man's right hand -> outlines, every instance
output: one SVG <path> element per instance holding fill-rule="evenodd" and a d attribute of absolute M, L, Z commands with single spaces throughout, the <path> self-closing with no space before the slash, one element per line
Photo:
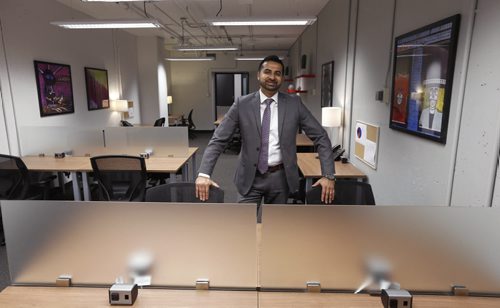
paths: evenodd
<path fill-rule="evenodd" d="M 220 186 L 217 183 L 213 181 L 209 178 L 201 176 L 198 176 L 195 182 L 196 186 L 196 197 L 202 201 L 204 201 L 208 200 L 209 196 L 209 190 L 211 185 L 218 187 Z"/>

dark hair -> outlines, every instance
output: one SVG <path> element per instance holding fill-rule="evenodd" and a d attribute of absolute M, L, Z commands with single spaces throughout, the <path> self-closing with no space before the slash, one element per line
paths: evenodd
<path fill-rule="evenodd" d="M 265 61 L 266 62 L 274 62 L 279 63 L 282 67 L 282 74 L 284 74 L 284 65 L 280 58 L 278 56 L 274 55 L 271 55 L 266 57 L 260 62 L 258 70 L 260 72 Z"/>

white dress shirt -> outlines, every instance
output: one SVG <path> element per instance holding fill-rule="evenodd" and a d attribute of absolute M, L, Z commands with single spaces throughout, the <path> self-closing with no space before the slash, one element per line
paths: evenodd
<path fill-rule="evenodd" d="M 274 166 L 282 163 L 282 159 L 281 155 L 279 139 L 278 120 L 278 92 L 271 97 L 267 97 L 260 89 L 259 91 L 261 104 L 260 106 L 261 120 L 261 124 L 266 105 L 264 102 L 266 99 L 270 98 L 274 100 L 270 105 L 271 116 L 270 129 L 269 141 L 268 156 L 268 166 Z"/>

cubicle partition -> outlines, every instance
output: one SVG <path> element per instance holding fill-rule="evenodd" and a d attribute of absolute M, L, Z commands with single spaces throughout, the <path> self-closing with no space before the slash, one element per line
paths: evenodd
<path fill-rule="evenodd" d="M 120 153 L 138 155 L 145 152 L 152 152 L 152 155 L 164 157 L 184 157 L 188 155 L 188 127 L 110 127 L 105 129 L 105 145 L 107 150 L 116 153 Z"/>
<path fill-rule="evenodd" d="M 104 153 L 104 131 L 102 128 L 88 127 L 75 127 L 37 126 L 24 126 L 20 128 L 20 133 L 21 155 L 26 156 L 44 154 L 48 156 L 52 156 L 56 153 L 66 152 L 75 156 L 84 156 L 100 154 Z"/>
<path fill-rule="evenodd" d="M 210 288 L 271 291 L 303 291 L 307 288 L 350 293 L 362 286 L 367 290 L 375 290 L 385 281 L 396 283 L 415 294 L 450 294 L 452 286 L 459 286 L 474 295 L 500 296 L 500 268 L 497 264 L 500 259 L 500 209 L 489 208 L 437 207 L 416 206 L 412 207 L 378 206 L 373 207 L 264 205 L 262 224 L 255 224 L 255 204 L 190 204 L 156 203 L 9 201 L 1 201 L 6 238 L 7 252 L 12 282 L 16 285 L 54 285 L 58 275 L 71 274 L 73 284 L 82 286 L 109 285 L 119 278 L 128 281 L 132 265 L 139 263 L 141 272 L 152 276 L 151 286 L 193 288 L 198 279 L 208 279 Z"/>
<path fill-rule="evenodd" d="M 234 289 L 255 289 L 257 285 L 257 272 L 255 206 L 236 206 L 232 204 L 190 204 L 95 202 L 1 201 L 7 246 L 7 252 L 12 284 L 17 285 L 54 285 L 58 275 L 71 274 L 73 285 L 111 285 L 117 280 L 129 281 L 132 267 L 140 267 L 141 275 L 152 275 L 152 286 L 195 288 L 197 279 L 208 279 L 210 287 Z M 152 262 L 148 269 L 148 260 Z"/>
<path fill-rule="evenodd" d="M 410 207 L 394 206 L 295 206 L 265 205 L 263 209 L 260 261 L 260 284 L 262 289 L 305 289 L 307 282 L 318 282 L 323 290 L 342 290 L 350 292 L 365 284 L 366 289 L 374 289 L 384 280 L 400 283 L 401 288 L 423 293 L 450 293 L 453 285 L 463 286 L 472 293 L 500 295 L 500 209 L 492 208 L 439 207 L 417 206 Z M 373 278 L 370 284 L 369 277 Z"/>

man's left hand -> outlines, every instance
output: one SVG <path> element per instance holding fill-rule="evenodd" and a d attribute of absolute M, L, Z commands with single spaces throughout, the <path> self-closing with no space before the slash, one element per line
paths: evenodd
<path fill-rule="evenodd" d="M 325 177 L 320 178 L 314 185 L 311 185 L 314 187 L 319 185 L 322 187 L 321 200 L 323 203 L 327 204 L 331 204 L 334 198 L 335 186 L 335 182 L 334 180 L 330 180 Z"/>

